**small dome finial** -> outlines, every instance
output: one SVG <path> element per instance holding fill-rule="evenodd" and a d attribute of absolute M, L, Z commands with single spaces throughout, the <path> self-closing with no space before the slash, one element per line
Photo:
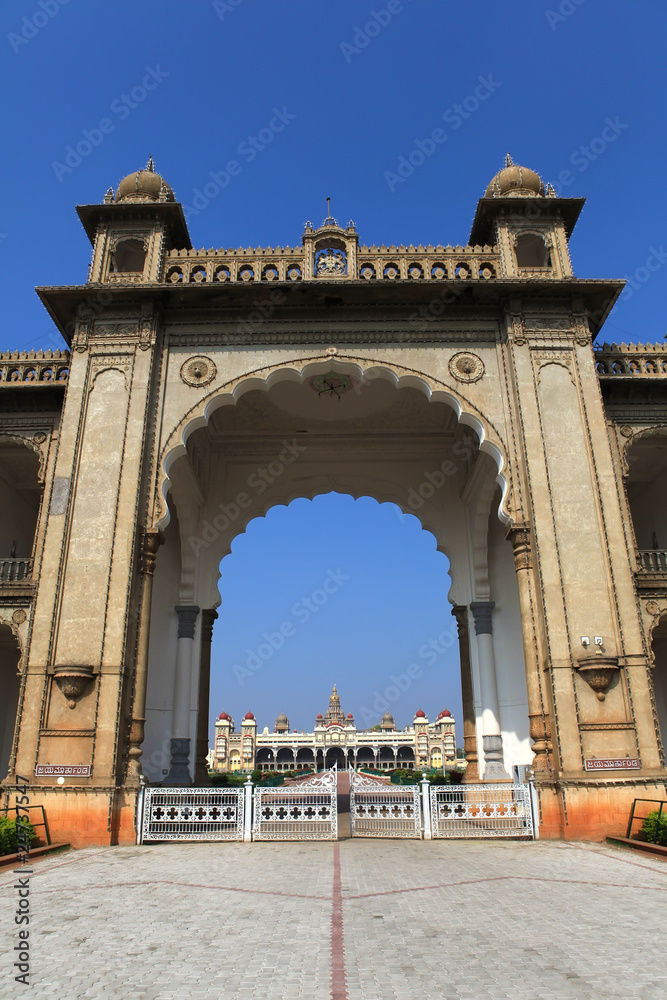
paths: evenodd
<path fill-rule="evenodd" d="M 510 153 L 509 152 L 506 154 L 505 161 L 505 167 L 509 167 L 514 165 L 512 158 Z"/>
<path fill-rule="evenodd" d="M 154 162 L 152 156 L 150 156 L 145 169 L 148 172 L 154 173 L 155 171 Z"/>

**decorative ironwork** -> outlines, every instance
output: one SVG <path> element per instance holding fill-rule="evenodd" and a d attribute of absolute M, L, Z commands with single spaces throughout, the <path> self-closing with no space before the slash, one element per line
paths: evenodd
<path fill-rule="evenodd" d="M 253 840 L 337 840 L 337 772 L 335 768 L 324 772 L 299 785 L 279 787 L 254 788 Z"/>
<path fill-rule="evenodd" d="M 534 833 L 530 789 L 528 784 L 502 784 L 433 786 L 429 787 L 432 833 L 433 838 L 518 837 L 533 837 Z"/>
<path fill-rule="evenodd" d="M 172 788 L 149 787 L 144 789 L 143 816 L 140 828 L 140 842 L 155 841 L 210 841 L 243 839 L 244 807 L 245 788 L 231 788 L 227 787 L 211 788 L 176 787 Z"/>
<path fill-rule="evenodd" d="M 342 250 L 331 248 L 326 248 L 316 254 L 316 273 L 318 277 L 333 275 L 337 276 L 346 274 L 346 258 L 345 254 Z"/>
<path fill-rule="evenodd" d="M 421 838 L 421 816 L 418 785 L 409 786 L 387 785 L 367 776 L 350 770 L 350 812 L 351 836 L 359 837 Z"/>

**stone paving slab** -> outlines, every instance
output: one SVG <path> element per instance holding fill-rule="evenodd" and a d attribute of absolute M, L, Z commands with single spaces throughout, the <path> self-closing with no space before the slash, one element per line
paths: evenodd
<path fill-rule="evenodd" d="M 0 872 L 0 934 L 4 964 L 0 981 L 1 1000 L 28 996 L 48 1000 L 91 1000 L 114 997 L 135 1000 L 414 1000 L 667 1000 L 667 963 L 663 932 L 667 924 L 667 864 L 602 845 L 504 841 L 402 841 L 354 839 L 340 843 L 172 844 L 85 850 L 35 861 L 30 882 L 30 987 L 14 982 L 12 949 L 17 940 L 15 875 Z"/>

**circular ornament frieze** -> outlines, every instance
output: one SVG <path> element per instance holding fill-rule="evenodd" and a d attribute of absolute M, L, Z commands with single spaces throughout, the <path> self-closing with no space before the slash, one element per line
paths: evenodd
<path fill-rule="evenodd" d="M 646 610 L 650 615 L 655 615 L 659 613 L 659 607 L 657 603 L 653 601 L 649 601 L 646 605 Z"/>
<path fill-rule="evenodd" d="M 46 433 L 40 431 L 34 434 L 33 439 L 37 444 L 41 444 L 45 441 L 47 436 Z"/>
<path fill-rule="evenodd" d="M 625 424 L 620 427 L 620 432 L 622 436 L 627 437 L 631 437 L 633 432 L 631 426 Z"/>
<path fill-rule="evenodd" d="M 461 382 L 470 383 L 477 381 L 484 375 L 485 369 L 482 359 L 478 356 L 469 352 L 460 352 L 453 356 L 449 362 L 449 368 L 450 372 L 455 379 Z"/>
<path fill-rule="evenodd" d="M 189 359 L 181 366 L 180 373 L 181 379 L 187 384 L 191 386 L 204 386 L 210 383 L 215 377 L 217 373 L 217 369 L 212 359 L 205 356 L 196 356 Z"/>
<path fill-rule="evenodd" d="M 22 609 L 18 609 L 13 612 L 12 617 L 13 622 L 17 625 L 23 624 L 26 620 L 27 616 L 26 612 Z"/>

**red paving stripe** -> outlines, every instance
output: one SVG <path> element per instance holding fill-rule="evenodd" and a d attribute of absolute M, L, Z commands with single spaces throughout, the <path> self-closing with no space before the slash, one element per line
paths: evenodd
<path fill-rule="evenodd" d="M 616 888 L 646 890 L 648 889 L 661 892 L 667 892 L 667 887 L 656 886 L 634 885 L 622 883 L 597 882 L 588 880 L 563 879 L 534 876 L 524 876 L 508 875 L 504 876 L 488 877 L 437 884 L 410 887 L 346 896 L 345 901 L 412 892 L 422 892 L 430 890 L 449 889 L 457 887 L 512 880 L 519 881 L 546 882 L 556 884 L 563 884 L 604 888 Z"/>
<path fill-rule="evenodd" d="M 143 881 L 117 882 L 94 884 L 88 884 L 77 887 L 59 887 L 51 889 L 40 888 L 40 894 L 75 892 L 84 892 L 90 889 L 100 890 L 127 887 L 131 888 L 135 887 L 140 888 L 157 885 L 169 885 L 192 888 L 243 893 L 253 895 L 257 894 L 275 896 L 283 898 L 308 899 L 312 900 L 329 901 L 331 897 L 327 896 L 290 893 L 274 890 L 253 889 L 223 885 L 193 883 L 174 880 L 158 879 Z"/>
<path fill-rule="evenodd" d="M 334 844 L 332 917 L 331 924 L 331 1000 L 349 1000 L 346 981 L 345 959 L 343 939 L 343 921 L 340 852 L 338 843 Z"/>

